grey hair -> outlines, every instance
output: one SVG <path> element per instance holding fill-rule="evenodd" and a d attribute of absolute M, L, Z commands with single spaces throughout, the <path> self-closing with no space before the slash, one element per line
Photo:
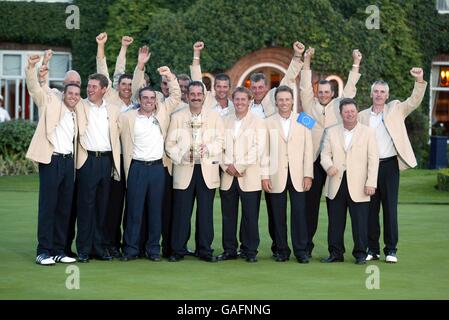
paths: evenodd
<path fill-rule="evenodd" d="M 374 86 L 379 85 L 381 85 L 385 87 L 386 89 L 387 95 L 389 92 L 389 87 L 388 83 L 382 80 L 378 80 L 374 82 L 371 87 L 371 95 L 372 95 L 374 90 Z"/>

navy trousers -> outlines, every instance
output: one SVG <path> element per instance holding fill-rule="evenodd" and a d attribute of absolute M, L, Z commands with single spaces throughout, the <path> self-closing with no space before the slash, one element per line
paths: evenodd
<path fill-rule="evenodd" d="M 172 230 L 172 246 L 173 254 L 181 256 L 185 256 L 185 245 L 190 235 L 190 224 L 195 198 L 197 201 L 197 221 L 196 225 L 197 241 L 197 246 L 196 251 L 200 257 L 204 257 L 212 255 L 213 251 L 211 247 L 214 235 L 213 224 L 213 205 L 215 189 L 209 189 L 206 184 L 203 177 L 200 164 L 195 164 L 191 181 L 186 190 L 174 189 L 173 223 Z"/>
<path fill-rule="evenodd" d="M 222 214 L 222 243 L 225 252 L 232 255 L 237 255 L 238 242 L 236 234 L 237 230 L 238 217 L 239 197 L 242 204 L 242 214 L 240 228 L 240 238 L 242 251 L 249 257 L 256 257 L 257 251 L 260 241 L 258 224 L 260 203 L 261 191 L 245 192 L 241 190 L 238 183 L 238 179 L 234 177 L 232 184 L 229 190 L 224 191 L 220 190 Z"/>
<path fill-rule="evenodd" d="M 38 239 L 37 254 L 60 255 L 64 254 L 67 238 L 67 234 L 73 195 L 75 175 L 73 157 L 64 157 L 60 155 L 53 155 L 49 164 L 39 164 L 39 198 L 38 221 L 38 229 L 37 233 Z"/>
<path fill-rule="evenodd" d="M 78 254 L 83 254 L 104 255 L 106 252 L 106 247 L 104 232 L 109 197 L 112 168 L 112 154 L 97 157 L 89 153 L 86 161 L 77 173 L 78 184 L 77 205 L 77 229 L 76 244 Z"/>

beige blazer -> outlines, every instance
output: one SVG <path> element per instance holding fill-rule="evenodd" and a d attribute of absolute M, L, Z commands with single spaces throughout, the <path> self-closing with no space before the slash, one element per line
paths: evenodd
<path fill-rule="evenodd" d="M 195 165 L 183 159 L 184 155 L 189 152 L 192 141 L 191 115 L 189 107 L 180 110 L 172 115 L 165 143 L 165 149 L 167 154 L 173 162 L 173 189 L 186 189 L 190 183 Z M 218 113 L 206 109 L 201 114 L 202 119 L 201 142 L 206 145 L 209 152 L 208 156 L 201 159 L 201 168 L 204 180 L 208 188 L 213 189 L 219 187 L 220 183 L 219 172 L 219 164 L 222 158 L 222 153 L 224 141 L 224 126 L 223 121 Z"/>
<path fill-rule="evenodd" d="M 366 195 L 364 191 L 364 186 L 376 188 L 379 162 L 376 139 L 374 130 L 358 122 L 354 130 L 352 141 L 347 151 L 345 152 L 344 129 L 342 124 L 333 127 L 326 130 L 324 141 L 323 149 L 321 153 L 321 165 L 326 172 L 331 166 L 337 167 L 338 173 L 332 177 L 327 176 L 325 187 L 325 196 L 332 200 L 334 199 L 339 189 L 344 172 L 346 171 L 347 182 L 350 196 L 354 202 L 365 202 L 370 201 L 370 196 Z"/>
<path fill-rule="evenodd" d="M 344 98 L 354 98 L 356 95 L 356 85 L 361 75 L 357 73 L 350 71 L 347 83 L 344 88 L 342 97 L 333 99 L 326 106 L 322 106 L 314 95 L 312 84 L 312 70 L 301 70 L 300 93 L 301 101 L 304 112 L 313 117 L 317 122 L 312 129 L 313 150 L 314 160 L 315 161 L 320 153 L 324 132 L 325 129 L 341 123 L 342 121 L 339 109 L 339 103 Z"/>
<path fill-rule="evenodd" d="M 229 190 L 232 184 L 234 177 L 230 175 L 226 172 L 228 165 L 233 164 L 237 171 L 244 176 L 237 178 L 240 188 L 245 192 L 257 191 L 261 190 L 261 174 L 260 163 L 264 147 L 265 149 L 266 130 L 264 121 L 249 111 L 242 120 L 241 127 L 234 138 L 234 125 L 237 120 L 235 113 L 229 115 L 224 118 L 225 136 L 224 150 L 222 168 L 221 181 L 220 190 Z"/>
<path fill-rule="evenodd" d="M 423 81 L 422 83 L 416 81 L 411 96 L 403 102 L 396 100 L 390 102 L 384 106 L 384 124 L 393 141 L 394 146 L 398 154 L 398 161 L 400 170 L 404 170 L 415 167 L 417 163 L 406 129 L 405 122 L 405 118 L 412 112 L 420 106 L 426 90 L 427 82 Z M 369 108 L 364 110 L 359 113 L 359 121 L 365 125 L 369 126 L 370 120 L 370 113 L 372 110 L 372 106 Z"/>
<path fill-rule="evenodd" d="M 120 107 L 107 103 L 106 107 L 108 116 L 109 128 L 109 133 L 113 157 L 113 173 L 114 179 L 118 181 L 120 180 L 120 156 L 121 150 L 118 124 L 118 120 L 120 113 Z M 78 153 L 76 163 L 76 168 L 79 169 L 83 166 L 88 156 L 86 147 L 84 144 L 84 139 L 88 124 L 89 109 L 90 107 L 87 98 L 82 100 L 77 104 L 76 109 L 79 130 L 78 143 Z"/>
<path fill-rule="evenodd" d="M 62 95 L 56 96 L 52 91 L 41 88 L 38 82 L 37 74 L 35 68 L 26 68 L 25 70 L 27 87 L 30 94 L 39 111 L 39 121 L 29 147 L 26 154 L 26 158 L 36 162 L 47 164 L 51 163 L 51 158 L 54 151 L 54 146 L 51 141 L 52 134 L 62 119 L 67 108 L 63 101 Z M 78 124 L 75 116 L 75 137 L 73 142 L 74 146 L 74 153 L 76 158 L 76 146 L 75 142 L 78 135 Z"/>
<path fill-rule="evenodd" d="M 123 159 L 126 179 L 127 179 L 134 149 L 134 128 L 136 117 L 138 113 L 138 110 L 134 109 L 120 115 L 119 120 L 119 126 L 120 134 L 123 150 Z M 168 82 L 170 92 L 170 96 L 162 102 L 159 100 L 156 101 L 156 111 L 154 115 L 158 122 L 164 139 L 164 142 L 167 134 L 170 119 L 170 110 L 175 106 L 179 104 L 181 96 L 181 93 L 179 85 L 176 79 Z M 163 163 L 171 175 L 172 171 L 172 162 L 164 152 L 163 159 Z"/>
<path fill-rule="evenodd" d="M 293 89 L 296 85 L 296 79 L 299 73 L 303 66 L 303 62 L 301 60 L 294 57 L 291 61 L 286 73 L 282 80 L 281 79 L 280 85 L 286 85 Z M 275 103 L 275 92 L 277 88 L 272 88 L 266 95 L 263 99 L 261 103 L 266 117 L 268 117 L 278 112 L 277 107 Z M 251 106 L 254 102 L 254 100 L 251 100 Z"/>
<path fill-rule="evenodd" d="M 313 147 L 312 142 L 312 138 L 310 130 L 297 122 L 298 113 L 292 112 L 291 117 L 290 129 L 288 137 L 285 136 L 281 123 L 281 115 L 275 114 L 265 120 L 269 137 L 265 149 L 269 151 L 269 171 L 264 169 L 264 179 L 270 179 L 272 186 L 272 193 L 280 193 L 284 191 L 286 187 L 289 167 L 293 185 L 296 191 L 303 192 L 303 181 L 304 177 L 308 177 L 313 178 L 313 157 L 312 153 Z M 264 162 L 264 168 L 267 164 Z"/>

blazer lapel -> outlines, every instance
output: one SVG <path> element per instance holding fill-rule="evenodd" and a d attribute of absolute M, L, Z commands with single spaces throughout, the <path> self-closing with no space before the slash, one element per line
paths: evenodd
<path fill-rule="evenodd" d="M 133 110 L 131 111 L 132 113 L 127 117 L 128 121 L 128 130 L 129 128 L 131 138 L 134 143 L 134 130 L 135 122 L 137 115 L 138 111 L 137 110 Z"/>
<path fill-rule="evenodd" d="M 237 140 L 240 136 L 246 129 L 251 123 L 253 121 L 252 116 L 252 115 L 248 109 L 248 112 L 246 116 L 244 118 L 240 128 L 238 132 L 237 133 L 235 140 Z"/>
<path fill-rule="evenodd" d="M 287 137 L 285 137 L 284 131 L 281 122 L 281 116 L 278 114 L 275 115 L 275 120 L 276 126 L 278 130 L 279 134 L 284 141 L 287 142 Z"/>
<path fill-rule="evenodd" d="M 347 151 L 348 153 L 351 150 L 353 145 L 357 144 L 357 142 L 361 134 L 361 127 L 358 122 L 356 126 L 354 129 L 354 131 L 353 136 Z"/>

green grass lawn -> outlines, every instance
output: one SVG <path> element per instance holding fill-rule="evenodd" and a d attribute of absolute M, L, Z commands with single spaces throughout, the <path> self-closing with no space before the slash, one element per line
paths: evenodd
<path fill-rule="evenodd" d="M 35 264 L 38 184 L 37 176 L 0 177 L 0 299 L 449 299 L 449 193 L 435 190 L 436 172 L 428 170 L 409 170 L 401 175 L 399 216 L 400 239 L 398 249 L 399 264 L 388 265 L 382 260 L 362 266 L 355 265 L 351 255 L 352 245 L 349 217 L 346 232 L 346 262 L 334 264 L 321 264 L 318 259 L 327 256 L 326 234 L 327 230 L 327 215 L 323 201 L 313 260 L 306 266 L 291 260 L 286 263 L 277 263 L 271 259 L 265 202 L 261 204 L 260 224 L 261 241 L 257 263 L 249 264 L 242 260 L 228 261 L 211 264 L 189 257 L 178 263 L 169 263 L 165 260 L 159 263 L 152 263 L 147 260 L 138 260 L 125 263 L 118 261 L 106 262 L 94 260 L 87 264 L 75 264 L 80 270 L 80 290 L 70 290 L 66 289 L 66 265 L 59 264 L 53 267 L 43 267 Z M 215 253 L 221 253 L 221 215 L 219 198 L 215 199 Z M 366 268 L 371 265 L 377 266 L 380 274 L 380 290 L 368 290 L 365 285 L 368 275 Z M 193 242 L 188 246 L 193 249 Z"/>

